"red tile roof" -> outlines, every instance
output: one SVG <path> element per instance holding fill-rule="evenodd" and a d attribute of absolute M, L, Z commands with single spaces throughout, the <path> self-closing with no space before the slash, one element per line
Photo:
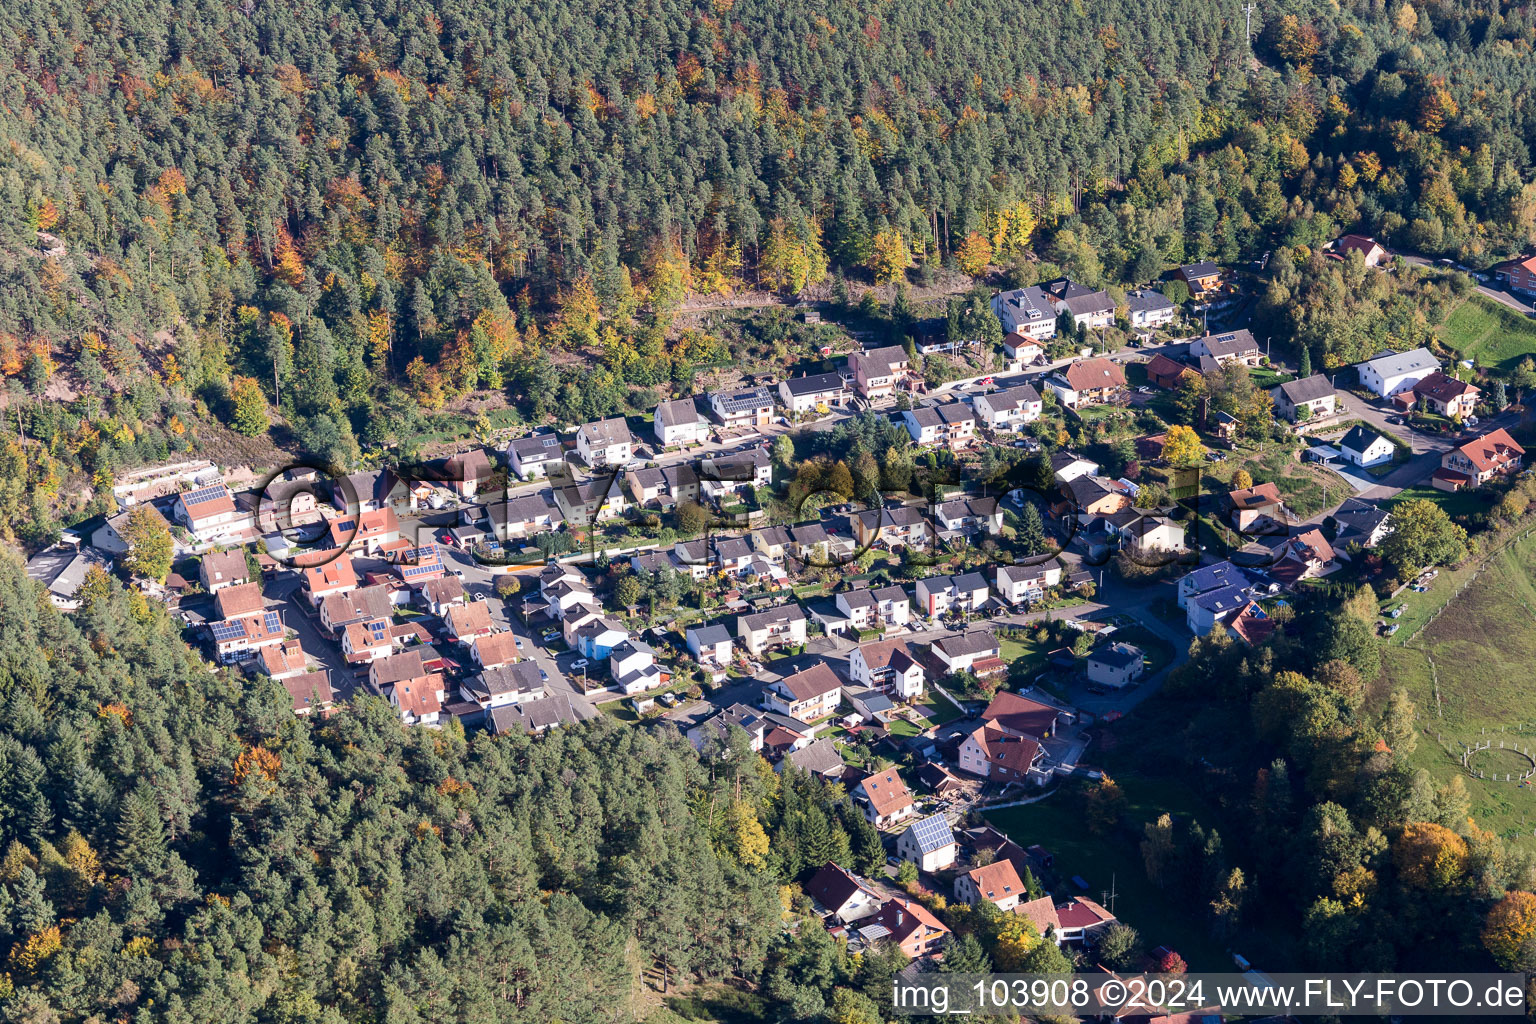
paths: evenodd
<path fill-rule="evenodd" d="M 1025 894 L 1024 886 L 1012 863 L 1003 858 L 985 866 L 973 868 L 966 873 L 982 898 L 995 903 L 1010 898 L 1015 898 Z"/>
<path fill-rule="evenodd" d="M 1124 373 L 1119 364 L 1111 360 L 1102 358 L 1089 358 L 1077 360 L 1068 365 L 1063 375 L 1072 389 L 1077 391 L 1117 387 L 1124 387 L 1126 383 Z"/>
<path fill-rule="evenodd" d="M 1245 488 L 1231 491 L 1227 497 L 1233 509 L 1249 509 L 1260 508 L 1273 504 L 1278 504 L 1282 500 L 1276 484 L 1270 481 Z"/>
<path fill-rule="evenodd" d="M 855 789 L 863 793 L 877 817 L 887 817 L 915 803 L 904 782 L 894 768 L 866 777 Z"/>
<path fill-rule="evenodd" d="M 998 693 L 982 715 L 983 721 L 993 723 L 1005 731 L 1032 737 L 1043 737 L 1054 730 L 1057 714 L 1056 709 L 1008 691 Z"/>
<path fill-rule="evenodd" d="M 1027 736 L 1010 735 L 991 725 L 983 725 L 975 730 L 970 737 L 981 749 L 989 765 L 1003 768 L 1015 776 L 1026 776 L 1040 754 L 1040 746 L 1034 739 Z"/>
<path fill-rule="evenodd" d="M 1457 450 L 1468 458 L 1480 472 L 1503 471 L 1519 462 L 1525 451 L 1504 429 L 1500 428 L 1460 446 Z"/>
<path fill-rule="evenodd" d="M 781 680 L 780 684 L 792 697 L 796 701 L 808 700 L 825 695 L 843 686 L 841 680 L 825 662 L 818 663 Z"/>
<path fill-rule="evenodd" d="M 260 583 L 251 582 L 222 589 L 215 595 L 215 609 L 217 618 L 224 619 L 237 617 L 263 611 L 264 601 Z"/>

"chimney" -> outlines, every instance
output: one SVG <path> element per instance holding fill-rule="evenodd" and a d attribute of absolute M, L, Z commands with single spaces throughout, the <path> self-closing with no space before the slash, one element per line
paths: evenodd
<path fill-rule="evenodd" d="M 898 906 L 895 917 L 895 923 L 899 928 L 904 922 L 904 911 Z"/>

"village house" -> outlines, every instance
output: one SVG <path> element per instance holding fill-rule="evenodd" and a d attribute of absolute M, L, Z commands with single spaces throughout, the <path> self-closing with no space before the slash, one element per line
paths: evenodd
<path fill-rule="evenodd" d="M 871 591 L 866 588 L 842 591 L 834 596 L 834 608 L 847 619 L 847 625 L 858 632 L 874 628 L 877 617 L 877 601 Z"/>
<path fill-rule="evenodd" d="M 1149 384 L 1169 390 L 1177 390 L 1186 378 L 1201 377 L 1199 371 L 1189 365 L 1173 359 L 1159 351 L 1146 364 L 1146 373 Z"/>
<path fill-rule="evenodd" d="M 653 430 L 658 443 L 664 448 L 687 446 L 704 443 L 709 437 L 710 423 L 698 410 L 694 397 L 685 397 L 659 403 L 653 413 Z"/>
<path fill-rule="evenodd" d="M 312 607 L 318 607 L 325 598 L 333 594 L 344 593 L 357 588 L 359 582 L 349 552 L 344 551 L 321 564 L 305 568 L 303 572 L 303 588 L 306 598 Z"/>
<path fill-rule="evenodd" d="M 940 951 L 951 931 L 920 903 L 898 896 L 887 901 L 876 914 L 866 919 L 866 923 L 860 930 L 860 934 L 868 933 L 873 937 L 868 941 L 892 943 L 905 955 L 912 960 Z"/>
<path fill-rule="evenodd" d="M 1186 531 L 1184 526 L 1167 516 L 1153 514 L 1139 516 L 1119 531 L 1127 548 L 1138 554 L 1150 556 L 1181 551 L 1185 548 Z"/>
<path fill-rule="evenodd" d="M 1112 401 L 1126 390 L 1126 382 L 1123 370 L 1117 362 L 1100 356 L 1074 360 L 1055 376 L 1046 380 L 1046 384 L 1066 407 L 1074 409 Z"/>
<path fill-rule="evenodd" d="M 510 630 L 503 632 L 477 635 L 469 644 L 472 662 L 483 670 L 514 663 L 520 660 L 517 638 Z"/>
<path fill-rule="evenodd" d="M 1046 561 L 1034 564 L 1000 565 L 995 566 L 995 587 L 1002 600 L 1013 606 L 1041 601 L 1047 590 L 1060 584 L 1063 570 L 1060 562 L 1054 557 Z"/>
<path fill-rule="evenodd" d="M 485 451 L 478 447 L 455 454 L 446 461 L 447 483 L 458 497 L 467 501 L 475 500 L 482 488 L 488 484 L 493 474 L 493 467 Z"/>
<path fill-rule="evenodd" d="M 530 701 L 493 708 L 486 715 L 492 734 L 499 735 L 518 733 L 538 736 L 553 728 L 568 727 L 579 723 L 582 719 L 566 695 L 551 695 Z"/>
<path fill-rule="evenodd" d="M 1491 269 L 1495 278 L 1511 290 L 1530 295 L 1536 295 L 1536 255 L 1528 255 L 1496 265 Z"/>
<path fill-rule="evenodd" d="M 1068 482 L 1082 476 L 1098 476 L 1100 471 L 1099 464 L 1069 451 L 1056 451 L 1051 454 L 1051 464 L 1054 481 L 1059 484 Z"/>
<path fill-rule="evenodd" d="M 752 530 L 749 535 L 749 539 L 755 551 L 774 561 L 781 562 L 795 554 L 795 549 L 788 529 L 781 526 L 771 526 Z"/>
<path fill-rule="evenodd" d="M 1131 495 L 1125 490 L 1114 486 L 1102 478 L 1095 476 L 1078 476 L 1060 485 L 1062 494 L 1081 515 L 1102 516 L 1121 511 L 1130 507 L 1132 503 Z"/>
<path fill-rule="evenodd" d="M 615 649 L 630 638 L 629 631 L 620 623 L 603 615 L 595 613 L 591 615 L 570 616 L 566 619 L 564 632 L 569 634 L 568 642 L 580 656 L 592 661 L 608 660 Z"/>
<path fill-rule="evenodd" d="M 836 373 L 824 373 L 785 379 L 778 386 L 780 400 L 788 412 L 795 415 L 810 413 L 823 413 L 842 408 L 849 398 L 849 391 L 841 375 Z"/>
<path fill-rule="evenodd" d="M 479 638 L 491 636 L 495 630 L 491 620 L 487 602 L 474 602 L 452 606 L 444 620 L 449 638 L 467 646 L 472 644 Z"/>
<path fill-rule="evenodd" d="M 1305 378 L 1281 384 L 1270 390 L 1275 413 L 1292 422 L 1303 421 L 1332 415 L 1336 412 L 1337 393 L 1327 377 L 1320 373 Z"/>
<path fill-rule="evenodd" d="M 331 711 L 334 700 L 333 690 L 329 680 L 328 670 L 321 669 L 292 676 L 281 680 L 292 701 L 294 713 L 299 716 L 317 714 L 323 717 Z"/>
<path fill-rule="evenodd" d="M 1091 650 L 1087 659 L 1087 676 L 1090 683 L 1119 689 L 1138 681 L 1145 672 L 1145 654 L 1139 647 L 1126 643 L 1111 643 Z"/>
<path fill-rule="evenodd" d="M 350 664 L 369 664 L 391 655 L 397 646 L 391 618 L 386 617 L 365 621 L 348 623 L 342 631 L 341 648 L 345 660 Z"/>
<path fill-rule="evenodd" d="M 791 554 L 797 559 L 808 564 L 824 566 L 830 564 L 830 551 L 831 539 L 823 526 L 818 523 L 809 523 L 792 526 L 789 530 L 791 545 Z"/>
<path fill-rule="evenodd" d="M 620 475 L 598 477 L 555 488 L 554 495 L 556 504 L 563 519 L 569 523 L 583 525 L 607 521 L 622 517 L 626 508 L 625 498 Z"/>
<path fill-rule="evenodd" d="M 730 495 L 749 495 L 754 489 L 768 486 L 772 480 L 772 468 L 770 454 L 763 448 L 756 447 L 744 452 L 701 460 L 697 469 L 700 492 L 704 497 L 720 502 Z"/>
<path fill-rule="evenodd" d="M 1345 258 L 1351 252 L 1361 252 L 1366 267 L 1375 267 L 1389 256 L 1386 249 L 1372 238 L 1356 234 L 1347 234 L 1337 239 L 1333 246 L 1333 253 Z"/>
<path fill-rule="evenodd" d="M 1084 286 L 1069 281 L 1054 305 L 1057 314 L 1071 317 L 1074 327 L 1086 330 L 1096 330 L 1110 326 L 1114 321 L 1115 303 L 1106 290 L 1090 291 Z"/>
<path fill-rule="evenodd" d="M 992 310 L 998 317 L 1005 335 L 1017 335 L 1033 343 L 1053 339 L 1056 333 L 1057 324 L 1054 300 L 1037 286 L 1000 292 L 992 298 Z M 1010 358 L 1023 358 L 1011 353 Z"/>
<path fill-rule="evenodd" d="M 1275 525 L 1282 525 L 1294 518 L 1285 507 L 1277 485 L 1272 481 L 1234 490 L 1228 493 L 1227 500 L 1232 524 L 1239 532 L 1254 532 Z"/>
<path fill-rule="evenodd" d="M 728 743 L 731 729 L 740 727 L 747 735 L 750 747 L 755 752 L 761 752 L 768 724 L 761 712 L 744 704 L 738 703 L 711 713 L 706 717 L 689 726 L 684 733 L 685 737 L 695 749 L 702 752 L 711 743 Z M 706 704 L 705 708 L 713 708 Z"/>
<path fill-rule="evenodd" d="M 255 519 L 250 509 L 242 507 L 225 483 L 219 482 L 177 494 L 173 507 L 174 520 L 187 529 L 199 544 L 242 544 L 254 537 L 256 529 Z"/>
<path fill-rule="evenodd" d="M 914 815 L 916 810 L 915 803 L 908 789 L 894 767 L 866 777 L 853 787 L 849 794 L 868 820 L 878 828 L 886 829 Z"/>
<path fill-rule="evenodd" d="M 633 458 L 634 440 L 625 421 L 621 416 L 583 424 L 577 431 L 576 452 L 586 465 L 592 468 L 626 467 Z"/>
<path fill-rule="evenodd" d="M 1335 547 L 1347 550 L 1351 544 L 1363 548 L 1374 548 L 1390 531 L 1390 513 L 1373 503 L 1355 497 L 1345 498 L 1343 504 L 1332 514 Z"/>
<path fill-rule="evenodd" d="M 255 655 L 263 647 L 277 645 L 287 639 L 279 611 L 266 609 L 260 583 L 251 582 L 222 589 L 215 595 L 213 616 L 208 625 L 218 659 L 226 663 Z"/>
<path fill-rule="evenodd" d="M 1216 335 L 1205 335 L 1192 342 L 1189 350 L 1190 356 L 1200 360 L 1211 359 L 1217 366 L 1235 361 L 1250 368 L 1260 365 L 1261 353 L 1253 336 L 1247 328 Z"/>
<path fill-rule="evenodd" d="M 988 598 L 989 590 L 985 577 L 979 572 L 970 572 L 954 576 L 930 577 L 918 580 L 915 586 L 915 601 L 921 613 L 931 618 L 936 618 L 954 612 L 971 612 L 979 610 Z"/>
<path fill-rule="evenodd" d="M 199 579 L 205 591 L 210 594 L 215 594 L 227 587 L 248 583 L 252 580 L 245 551 L 238 550 L 207 552 L 201 558 L 199 568 Z"/>
<path fill-rule="evenodd" d="M 463 700 L 475 704 L 483 711 L 530 702 L 547 696 L 547 689 L 536 664 L 531 660 L 488 667 L 479 673 L 466 676 L 460 681 L 459 692 Z"/>
<path fill-rule="evenodd" d="M 839 923 L 846 924 L 866 919 L 879 911 L 883 898 L 865 880 L 829 861 L 806 883 L 805 892 L 822 914 Z"/>
<path fill-rule="evenodd" d="M 412 587 L 420 587 L 430 580 L 445 575 L 447 569 L 441 558 L 439 547 L 436 543 L 430 542 L 413 548 L 408 540 L 402 539 L 382 549 L 394 574 L 402 583 Z"/>
<path fill-rule="evenodd" d="M 843 693 L 844 699 L 853 710 L 852 716 L 863 722 L 888 723 L 893 720 L 896 714 L 896 705 L 887 694 L 878 689 L 845 687 Z"/>
<path fill-rule="evenodd" d="M 853 374 L 855 385 L 860 396 L 871 402 L 892 398 L 897 388 L 903 381 L 910 368 L 910 360 L 905 350 L 899 346 L 889 346 L 851 354 L 848 358 L 849 367 Z"/>
<path fill-rule="evenodd" d="M 1174 273 L 1175 278 L 1184 282 L 1188 285 L 1192 298 L 1199 303 L 1218 287 L 1220 280 L 1220 268 L 1212 261 L 1202 261 L 1179 267 Z"/>
<path fill-rule="evenodd" d="M 1057 730 L 1061 713 L 1053 707 L 1009 691 L 1000 691 L 982 713 L 982 720 L 1007 735 L 1026 737 L 1039 741 L 1053 737 Z"/>
<path fill-rule="evenodd" d="M 1012 365 L 1021 367 L 1030 365 L 1042 359 L 1045 353 L 1044 347 L 1031 337 L 1017 331 L 1013 331 L 1005 335 L 1003 342 L 1005 356 Z M 1053 318 L 1050 322 L 1051 335 L 1054 334 L 1055 322 Z"/>
<path fill-rule="evenodd" d="M 987 630 L 974 630 L 969 632 L 943 637 L 930 644 L 931 653 L 943 666 L 946 672 L 951 674 L 967 671 L 982 677 L 1007 669 L 1000 657 L 1000 646 L 994 633 Z"/>
<path fill-rule="evenodd" d="M 1391 462 L 1395 453 L 1395 447 L 1390 440 L 1378 433 L 1362 425 L 1356 425 L 1347 432 L 1338 444 L 1339 450 L 1345 460 L 1359 467 L 1366 468 Z"/>
<path fill-rule="evenodd" d="M 355 514 L 345 514 L 330 521 L 328 537 L 330 548 L 343 548 L 353 553 L 360 553 L 366 556 L 376 556 L 388 545 L 392 545 L 401 539 L 398 518 L 392 508 L 386 506 L 381 509 Z"/>
<path fill-rule="evenodd" d="M 1149 332 L 1170 323 L 1175 319 L 1177 311 L 1173 303 L 1159 291 L 1148 289 L 1137 289 L 1128 293 L 1126 297 L 1127 314 L 1131 327 L 1139 332 Z"/>
<path fill-rule="evenodd" d="M 923 406 L 907 410 L 903 414 L 906 427 L 914 442 L 921 446 L 943 445 L 953 448 L 963 447 L 975 440 L 976 413 L 965 402 L 954 401 L 937 405 Z"/>
<path fill-rule="evenodd" d="M 785 766 L 791 764 L 810 775 L 817 776 L 829 782 L 840 782 L 848 769 L 834 740 L 823 737 L 804 746 L 787 752 L 775 767 L 775 772 L 782 772 Z"/>
<path fill-rule="evenodd" d="M 1254 585 L 1254 581 L 1245 570 L 1227 560 L 1208 566 L 1199 567 L 1182 577 L 1178 582 L 1176 598 L 1179 608 L 1185 608 L 1191 599 L 1202 594 L 1214 592 L 1230 587 L 1235 587 L 1246 592 Z"/>
<path fill-rule="evenodd" d="M 910 700 L 922 694 L 926 680 L 924 668 L 913 656 L 906 642 L 900 639 L 889 639 L 858 645 L 849 656 L 849 674 L 853 682 L 859 685 L 893 693 L 900 699 Z"/>
<path fill-rule="evenodd" d="M 527 480 L 547 477 L 549 465 L 563 461 L 563 448 L 555 433 L 544 433 L 511 440 L 506 449 L 508 464 L 512 472 L 522 479 Z"/>
<path fill-rule="evenodd" d="M 465 594 L 462 582 L 457 576 L 447 575 L 429 581 L 416 593 L 420 604 L 429 614 L 440 617 L 444 616 L 450 607 L 465 602 Z"/>
<path fill-rule="evenodd" d="M 1220 624 L 1229 619 L 1248 603 L 1250 597 L 1248 588 L 1231 585 L 1193 595 L 1188 598 L 1186 606 L 1186 625 L 1195 636 L 1206 636 Z"/>
<path fill-rule="evenodd" d="M 78 548 L 81 542 L 86 542 L 115 559 L 130 552 L 133 548 L 127 538 L 127 527 L 134 508 L 123 509 L 105 517 L 94 517 L 63 532 L 62 540 Z M 141 507 L 146 508 L 156 524 L 170 531 L 171 525 L 154 504 L 144 503 Z"/>
<path fill-rule="evenodd" d="M 518 496 L 490 503 L 486 508 L 491 533 L 499 543 L 513 544 L 554 529 L 563 521 L 558 507 L 551 502 L 553 491 L 543 490 L 537 493 Z"/>
<path fill-rule="evenodd" d="M 1084 943 L 1116 921 L 1115 916 L 1094 901 L 1080 897 L 1073 897 L 1065 904 L 1056 906 L 1056 914 L 1060 927 L 1056 930 L 1060 943 Z"/>
<path fill-rule="evenodd" d="M 764 690 L 763 703 L 767 709 L 777 711 L 802 722 L 810 723 L 835 712 L 841 700 L 843 683 L 826 662 L 819 662 L 807 668 L 769 684 Z"/>
<path fill-rule="evenodd" d="M 1030 778 L 1043 758 L 1043 751 L 1038 741 L 1033 737 L 1011 735 L 997 726 L 983 723 L 966 735 L 958 748 L 957 763 L 959 769 L 972 775 L 1006 784 L 1021 783 Z M 1035 773 L 1035 783 L 1043 784 L 1047 777 L 1045 773 Z"/>
<path fill-rule="evenodd" d="M 1336 552 L 1318 529 L 1313 528 L 1291 537 L 1281 546 L 1280 556 L 1269 568 L 1269 575 L 1276 580 L 1289 584 L 1305 579 L 1326 575 L 1336 567 Z"/>
<path fill-rule="evenodd" d="M 747 652 L 755 656 L 773 647 L 788 645 L 804 645 L 806 638 L 807 620 L 804 612 L 797 603 L 790 603 L 750 614 L 739 616 L 737 620 L 737 634 Z"/>
<path fill-rule="evenodd" d="M 1389 397 L 1413 388 L 1419 381 L 1440 369 L 1439 361 L 1426 349 L 1421 347 L 1405 352 L 1383 352 L 1372 358 L 1356 365 L 1361 386 L 1380 397 Z"/>
<path fill-rule="evenodd" d="M 435 725 L 439 723 L 446 694 L 444 675 L 433 673 L 423 678 L 400 680 L 389 689 L 388 698 L 399 711 L 403 722 L 408 725 L 416 724 Z"/>
<path fill-rule="evenodd" d="M 1460 380 L 1437 369 L 1419 381 L 1407 392 L 1401 392 L 1394 397 L 1394 403 L 1407 410 L 1417 403 L 1421 403 L 1431 412 L 1450 418 L 1470 416 L 1474 412 L 1481 390 L 1473 384 Z"/>
<path fill-rule="evenodd" d="M 1013 864 L 1004 858 L 983 866 L 976 867 L 957 875 L 954 884 L 955 899 L 962 903 L 977 905 L 984 901 L 992 903 L 1000 912 L 1012 912 L 1028 894 Z"/>
<path fill-rule="evenodd" d="M 728 666 L 733 658 L 733 645 L 730 633 L 726 626 L 717 623 L 705 626 L 692 626 L 688 627 L 685 637 L 688 648 L 701 665 L 711 665 L 721 668 Z"/>
<path fill-rule="evenodd" d="M 952 868 L 958 856 L 958 845 L 947 819 L 941 814 L 937 813 L 915 821 L 897 837 L 896 845 L 897 855 L 903 860 L 913 864 L 921 871 L 930 873 Z"/>
<path fill-rule="evenodd" d="M 325 629 L 334 636 L 338 636 L 348 625 L 358 622 L 388 619 L 392 616 L 394 604 L 389 585 L 379 584 L 347 592 L 334 594 L 322 600 L 320 607 L 320 620 Z"/>
<path fill-rule="evenodd" d="M 298 638 L 291 638 L 271 646 L 263 647 L 258 654 L 258 665 L 262 672 L 274 680 L 279 681 L 304 673 L 308 670 L 309 659 Z"/>
<path fill-rule="evenodd" d="M 773 417 L 774 399 L 768 388 L 759 386 L 712 393 L 709 398 L 712 413 L 719 423 L 728 428 L 769 426 Z"/>
<path fill-rule="evenodd" d="M 1270 637 L 1277 628 L 1278 624 L 1266 614 L 1258 603 L 1250 600 L 1227 619 L 1224 624 L 1228 633 L 1238 640 L 1251 647 L 1260 644 Z"/>
<path fill-rule="evenodd" d="M 1520 471 L 1525 450 L 1501 427 L 1443 454 L 1440 469 L 1435 471 L 1431 482 L 1437 489 L 1453 491 L 1470 486 L 1479 486 L 1496 477 L 1509 477 Z"/>
<path fill-rule="evenodd" d="M 985 426 L 994 431 L 1012 431 L 1039 419 L 1043 410 L 1043 399 L 1033 386 L 1026 384 L 1020 386 L 977 396 L 974 400 L 975 412 Z"/>
<path fill-rule="evenodd" d="M 979 533 L 997 535 L 1002 531 L 1003 513 L 994 497 L 970 497 L 948 501 L 938 505 L 934 511 L 940 537 L 946 540 L 954 537 Z"/>
<path fill-rule="evenodd" d="M 912 505 L 896 505 L 861 511 L 851 518 L 853 538 L 859 547 L 867 549 L 879 543 L 893 550 L 904 547 L 925 551 L 930 545 L 931 526 L 920 507 Z"/>
<path fill-rule="evenodd" d="M 642 640 L 629 638 L 612 647 L 608 657 L 609 672 L 612 683 L 611 688 L 628 696 L 657 688 L 665 682 L 669 676 L 656 662 L 655 650 Z"/>

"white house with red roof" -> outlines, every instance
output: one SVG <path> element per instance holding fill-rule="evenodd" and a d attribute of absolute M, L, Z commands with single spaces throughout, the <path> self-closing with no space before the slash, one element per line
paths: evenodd
<path fill-rule="evenodd" d="M 312 606 L 317 608 L 326 597 L 332 594 L 345 593 L 357 588 L 359 582 L 349 553 L 345 551 L 319 565 L 315 565 L 304 569 L 304 589 L 306 597 Z M 322 552 L 328 556 L 332 552 Z"/>
<path fill-rule="evenodd" d="M 824 913 L 841 923 L 847 924 L 870 917 L 879 911 L 882 904 L 882 897 L 867 881 L 832 862 L 827 862 L 805 886 L 805 892 Z"/>
<path fill-rule="evenodd" d="M 1466 443 L 1442 455 L 1441 468 L 1434 473 L 1431 483 L 1440 490 L 1453 491 L 1469 486 L 1479 486 L 1494 478 L 1511 476 L 1520 470 L 1525 451 L 1504 429 L 1500 428 Z"/>
<path fill-rule="evenodd" d="M 871 775 L 858 783 L 849 794 L 868 820 L 878 828 L 887 828 L 912 816 L 916 811 L 915 803 L 903 780 L 895 769 L 891 768 Z"/>

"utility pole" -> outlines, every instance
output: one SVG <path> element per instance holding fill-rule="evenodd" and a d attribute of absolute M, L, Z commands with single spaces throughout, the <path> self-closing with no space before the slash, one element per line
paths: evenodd
<path fill-rule="evenodd" d="M 1251 2 L 1244 5 L 1243 10 L 1245 14 L 1245 36 L 1251 51 L 1251 15 L 1256 9 L 1256 4 Z"/>

